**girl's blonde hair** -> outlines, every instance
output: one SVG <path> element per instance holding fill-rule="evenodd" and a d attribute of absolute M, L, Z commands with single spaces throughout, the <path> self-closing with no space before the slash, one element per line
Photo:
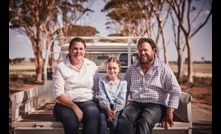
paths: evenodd
<path fill-rule="evenodd" d="M 115 57 L 111 57 L 106 61 L 105 65 L 107 68 L 107 64 L 111 62 L 114 62 L 118 64 L 119 68 L 120 71 L 121 69 L 121 64 L 119 60 Z"/>

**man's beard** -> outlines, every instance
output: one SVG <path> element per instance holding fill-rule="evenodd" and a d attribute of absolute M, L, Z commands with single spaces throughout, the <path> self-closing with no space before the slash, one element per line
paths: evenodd
<path fill-rule="evenodd" d="M 139 58 L 139 60 L 140 64 L 144 64 L 142 65 L 148 64 L 153 61 L 153 57 L 144 57 L 146 58 L 141 59 L 143 58 Z"/>

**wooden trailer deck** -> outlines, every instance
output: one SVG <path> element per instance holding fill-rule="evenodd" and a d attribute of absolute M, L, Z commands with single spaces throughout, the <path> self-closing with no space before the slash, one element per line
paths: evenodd
<path fill-rule="evenodd" d="M 16 124 L 16 129 L 15 127 L 16 134 L 24 134 L 24 132 L 33 133 L 31 134 L 39 133 L 39 129 L 40 131 L 41 129 L 43 134 L 57 133 L 64 134 L 63 126 L 60 122 L 56 121 L 53 115 L 53 107 L 55 103 L 55 101 L 51 101 L 46 103 L 42 106 L 33 112 L 29 114 L 25 117 L 20 119 Z M 192 134 L 192 130 L 191 111 L 188 111 L 191 106 L 191 96 L 183 92 L 183 96 L 186 95 L 187 98 L 183 97 L 181 101 L 180 99 L 180 105 L 179 107 L 174 114 L 174 119 L 175 125 L 167 130 L 165 130 L 159 126 L 157 125 L 155 126 L 153 134 Z M 183 104 L 184 99 L 189 102 L 188 104 L 184 103 Z M 79 129 L 81 131 L 83 127 L 82 124 Z M 180 114 L 180 112 L 183 113 L 189 113 L 187 114 Z M 106 130 L 109 132 L 109 129 Z"/>

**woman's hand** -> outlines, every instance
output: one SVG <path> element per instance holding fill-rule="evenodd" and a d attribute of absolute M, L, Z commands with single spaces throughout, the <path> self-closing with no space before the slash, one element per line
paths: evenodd
<path fill-rule="evenodd" d="M 83 118 L 83 113 L 80 108 L 76 105 L 72 108 L 75 113 L 77 117 L 79 122 L 81 122 Z"/>

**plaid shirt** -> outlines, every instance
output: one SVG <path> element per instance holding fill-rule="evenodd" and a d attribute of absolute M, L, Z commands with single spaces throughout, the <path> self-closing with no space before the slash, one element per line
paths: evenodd
<path fill-rule="evenodd" d="M 156 57 L 153 65 L 149 68 L 147 73 L 145 75 L 143 72 L 140 66 L 140 62 L 138 61 L 129 67 L 125 75 L 125 80 L 126 80 L 128 84 L 127 89 L 131 98 L 132 101 L 140 102 L 147 103 L 145 102 L 151 103 L 155 103 L 164 105 L 172 108 L 177 109 L 179 104 L 179 99 L 181 95 L 181 89 L 177 80 L 174 74 L 170 68 L 165 63 L 161 61 Z"/>

